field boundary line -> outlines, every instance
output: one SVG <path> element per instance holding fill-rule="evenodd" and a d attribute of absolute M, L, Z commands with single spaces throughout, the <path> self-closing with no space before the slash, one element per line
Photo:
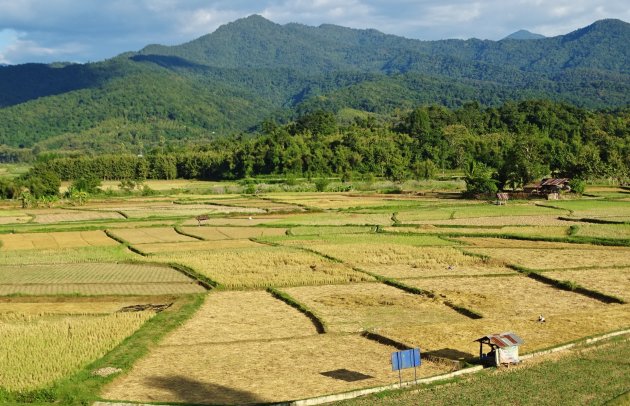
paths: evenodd
<path fill-rule="evenodd" d="M 198 284 L 203 287 L 207 290 L 211 290 L 217 288 L 221 286 L 219 283 L 196 271 L 192 268 L 175 262 L 171 262 L 166 265 L 172 269 L 185 275 L 193 280 Z"/>
<path fill-rule="evenodd" d="M 203 238 L 203 237 L 191 234 L 183 230 L 178 226 L 173 227 L 173 228 L 176 233 L 181 235 L 184 236 L 196 239 L 197 240 L 203 241 L 207 241 L 207 239 Z"/>
<path fill-rule="evenodd" d="M 275 298 L 285 303 L 294 308 L 305 315 L 313 323 L 318 334 L 324 334 L 328 332 L 326 324 L 314 311 L 310 310 L 307 306 L 293 298 L 293 297 L 286 293 L 273 287 L 269 287 L 265 290 Z"/>
<path fill-rule="evenodd" d="M 122 238 L 118 236 L 109 230 L 105 228 L 104 232 L 108 237 L 121 244 L 134 253 L 135 253 L 144 257 L 149 257 L 151 254 L 144 252 L 137 248 L 133 246 L 129 242 Z"/>

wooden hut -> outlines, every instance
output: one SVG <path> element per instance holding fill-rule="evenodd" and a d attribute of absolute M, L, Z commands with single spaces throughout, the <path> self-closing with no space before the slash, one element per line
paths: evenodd
<path fill-rule="evenodd" d="M 539 182 L 527 185 L 524 188 L 524 192 L 535 195 L 542 195 L 549 196 L 553 195 L 558 196 L 561 191 L 569 192 L 571 189 L 569 185 L 570 179 L 566 178 L 544 178 Z"/>
<path fill-rule="evenodd" d="M 493 334 L 481 337 L 475 341 L 480 343 L 480 361 L 486 365 L 495 366 L 514 364 L 519 363 L 519 354 L 518 347 L 525 342 L 517 335 L 511 332 L 503 332 L 505 333 Z M 484 353 L 484 345 L 486 345 L 490 348 L 490 352 Z"/>

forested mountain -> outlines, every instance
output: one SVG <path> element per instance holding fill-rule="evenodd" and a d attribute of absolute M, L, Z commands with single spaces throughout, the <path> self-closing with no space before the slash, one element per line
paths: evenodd
<path fill-rule="evenodd" d="M 517 40 L 524 40 L 541 39 L 546 38 L 544 35 L 533 33 L 527 30 L 522 29 L 515 32 L 505 37 L 503 40 L 510 40 L 508 39 Z"/>
<path fill-rule="evenodd" d="M 219 136 L 256 129 L 263 120 L 271 118 L 283 122 L 305 113 L 322 109 L 336 113 L 354 111 L 385 115 L 425 104 L 437 104 L 457 108 L 472 100 L 484 106 L 498 106 L 509 100 L 547 99 L 589 108 L 611 108 L 628 106 L 630 98 L 630 24 L 617 20 L 603 20 L 566 35 L 527 41 L 511 39 L 493 41 L 473 39 L 465 40 L 420 41 L 384 34 L 375 30 L 359 30 L 330 25 L 312 27 L 299 24 L 278 25 L 259 16 L 251 16 L 223 26 L 212 33 L 180 46 L 151 45 L 137 52 L 129 52 L 103 62 L 84 64 L 32 64 L 0 67 L 0 143 L 10 148 L 36 147 L 40 150 L 81 150 L 142 152 L 145 147 L 168 143 L 204 143 Z"/>

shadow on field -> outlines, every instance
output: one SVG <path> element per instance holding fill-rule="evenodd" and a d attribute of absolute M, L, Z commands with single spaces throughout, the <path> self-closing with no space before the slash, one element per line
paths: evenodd
<path fill-rule="evenodd" d="M 460 351 L 456 349 L 448 348 L 444 348 L 425 353 L 426 355 L 430 355 L 443 358 L 446 358 L 454 360 L 468 359 L 474 356 L 473 354 Z"/>
<path fill-rule="evenodd" d="M 170 377 L 152 377 L 147 379 L 148 383 L 156 387 L 170 391 L 178 401 L 182 403 L 205 404 L 256 404 L 263 403 L 262 400 L 252 393 L 231 388 L 220 385 L 204 383 L 182 376 L 172 376 Z"/>

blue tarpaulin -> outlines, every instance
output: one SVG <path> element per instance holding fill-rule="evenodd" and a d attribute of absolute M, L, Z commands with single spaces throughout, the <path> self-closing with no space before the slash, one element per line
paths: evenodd
<path fill-rule="evenodd" d="M 392 353 L 391 358 L 392 367 L 392 371 L 396 371 L 401 369 L 412 368 L 416 367 L 421 365 L 420 352 L 421 351 L 417 348 L 411 349 Z"/>

